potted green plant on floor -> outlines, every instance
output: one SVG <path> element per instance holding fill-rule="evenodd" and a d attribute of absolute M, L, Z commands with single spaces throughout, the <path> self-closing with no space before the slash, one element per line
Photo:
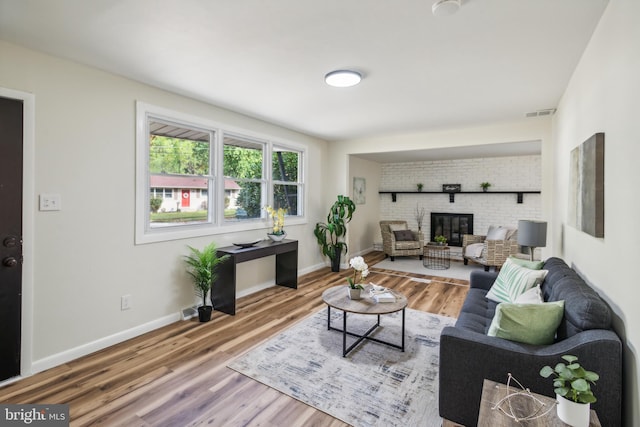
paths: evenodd
<path fill-rule="evenodd" d="M 206 322 L 210 320 L 213 307 L 207 304 L 207 296 L 211 288 L 217 277 L 217 269 L 219 265 L 227 260 L 230 256 L 226 255 L 219 257 L 217 254 L 217 247 L 213 241 L 202 250 L 189 246 L 190 254 L 184 257 L 187 265 L 187 272 L 192 277 L 195 290 L 202 299 L 202 304 L 198 309 L 199 318 L 200 322 Z"/>
<path fill-rule="evenodd" d="M 591 385 L 595 383 L 600 377 L 597 373 L 585 370 L 578 362 L 578 357 L 571 355 L 565 355 L 561 358 L 568 363 L 559 362 L 554 368 L 545 365 L 539 372 L 542 377 L 547 378 L 553 375 L 553 381 L 554 389 L 558 403 L 557 410 L 558 417 L 565 423 L 575 427 L 588 427 L 590 418 L 590 404 L 597 401 L 591 390 Z"/>
<path fill-rule="evenodd" d="M 348 249 L 347 243 L 343 240 L 346 235 L 347 229 L 346 225 L 351 220 L 356 207 L 353 201 L 348 196 L 338 195 L 337 200 L 332 206 L 328 215 L 326 223 L 317 223 L 314 230 L 314 234 L 321 248 L 322 254 L 330 258 L 331 262 L 331 270 L 335 272 L 340 272 L 340 259 L 342 252 Z"/>

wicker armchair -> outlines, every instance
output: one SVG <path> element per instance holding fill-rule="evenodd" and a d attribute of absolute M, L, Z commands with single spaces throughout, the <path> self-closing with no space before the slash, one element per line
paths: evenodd
<path fill-rule="evenodd" d="M 484 266 L 485 271 L 489 271 L 490 267 L 494 267 L 496 271 L 502 266 L 508 257 L 519 253 L 519 246 L 517 242 L 517 230 L 506 240 L 486 240 L 486 236 L 482 235 L 463 235 L 462 250 L 464 264 L 467 265 L 469 260 Z M 472 256 L 467 254 L 467 247 L 475 243 L 483 243 L 482 251 L 480 256 Z"/>
<path fill-rule="evenodd" d="M 383 243 L 383 250 L 385 254 L 385 257 L 390 256 L 392 262 L 396 256 L 413 256 L 418 255 L 421 260 L 423 256 L 424 238 L 422 231 L 410 231 L 413 235 L 414 240 L 408 241 L 397 241 L 393 231 L 398 230 L 408 230 L 407 222 L 398 220 L 387 220 L 385 221 L 380 221 L 380 226 Z"/>

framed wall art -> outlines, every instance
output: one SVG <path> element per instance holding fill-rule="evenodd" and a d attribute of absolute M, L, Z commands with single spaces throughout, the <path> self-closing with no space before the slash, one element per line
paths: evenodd
<path fill-rule="evenodd" d="M 570 158 L 570 181 L 569 224 L 582 231 L 598 238 L 604 237 L 604 142 L 604 133 L 597 133 L 572 150 Z"/>
<path fill-rule="evenodd" d="M 361 177 L 353 177 L 353 200 L 355 204 L 366 204 L 366 179 Z"/>

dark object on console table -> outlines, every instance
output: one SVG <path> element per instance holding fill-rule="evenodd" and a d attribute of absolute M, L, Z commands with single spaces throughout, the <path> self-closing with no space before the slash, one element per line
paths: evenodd
<path fill-rule="evenodd" d="M 268 256 L 275 255 L 275 279 L 276 285 L 297 289 L 298 240 L 284 240 L 280 242 L 264 241 L 257 245 L 245 248 L 234 246 L 219 248 L 217 252 L 218 256 L 229 255 L 230 259 L 218 267 L 218 277 L 211 291 L 211 298 L 214 309 L 231 315 L 235 315 L 236 289 L 236 266 L 240 263 Z"/>
<path fill-rule="evenodd" d="M 553 386 L 538 374 L 544 365 L 555 366 L 563 354 L 575 355 L 591 371 L 598 373 L 600 377 L 595 394 L 598 401 L 591 406 L 597 413 L 603 426 L 621 426 L 622 372 L 622 349 L 621 340 L 611 327 L 611 312 L 608 306 L 586 282 L 560 258 L 549 258 L 542 267 L 549 271 L 541 287 L 545 302 L 564 300 L 564 316 L 558 328 L 555 343 L 548 345 L 532 345 L 486 336 L 493 317 L 497 303 L 485 298 L 498 273 L 477 271 L 471 273 L 470 288 L 455 326 L 443 328 L 440 339 L 439 409 L 442 418 L 468 426 L 477 425 L 484 378 L 504 384 L 509 372 L 532 392 L 554 397 Z"/>

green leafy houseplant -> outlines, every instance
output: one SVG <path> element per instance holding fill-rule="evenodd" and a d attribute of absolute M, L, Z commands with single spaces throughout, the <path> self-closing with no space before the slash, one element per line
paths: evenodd
<path fill-rule="evenodd" d="M 422 183 L 418 183 L 417 186 L 418 193 L 419 192 L 421 192 L 423 188 L 423 184 Z"/>
<path fill-rule="evenodd" d="M 484 191 L 486 192 L 491 185 L 489 182 L 482 182 L 480 185 L 480 186 L 483 190 Z"/>
<path fill-rule="evenodd" d="M 326 223 L 316 223 L 314 234 L 321 248 L 322 254 L 330 258 L 332 264 L 331 269 L 336 272 L 340 270 L 340 257 L 342 252 L 348 249 L 346 242 L 342 241 L 347 231 L 346 224 L 351 220 L 356 207 L 353 201 L 348 196 L 338 195 L 337 200 L 330 209 Z"/>
<path fill-rule="evenodd" d="M 189 246 L 190 254 L 184 257 L 187 267 L 187 272 L 193 279 L 193 284 L 196 291 L 202 299 L 202 306 L 198 308 L 200 317 L 200 321 L 209 321 L 211 314 L 212 306 L 206 304 L 206 298 L 211 288 L 217 277 L 216 271 L 218 266 L 229 258 L 228 254 L 218 258 L 217 251 L 217 247 L 213 241 L 202 250 Z M 206 314 L 208 311 L 208 319 Z"/>
<path fill-rule="evenodd" d="M 435 236 L 434 239 L 435 242 L 442 245 L 446 244 L 447 240 L 445 236 L 441 235 L 437 235 L 439 236 Z"/>
<path fill-rule="evenodd" d="M 578 362 L 578 357 L 571 355 L 563 355 L 562 357 L 568 364 L 560 362 L 553 368 L 547 365 L 540 370 L 540 375 L 545 378 L 554 376 L 553 382 L 555 394 L 564 397 L 577 403 L 589 404 L 597 401 L 591 390 L 591 385 L 595 383 L 599 378 L 598 374 L 594 372 L 585 370 Z"/>

